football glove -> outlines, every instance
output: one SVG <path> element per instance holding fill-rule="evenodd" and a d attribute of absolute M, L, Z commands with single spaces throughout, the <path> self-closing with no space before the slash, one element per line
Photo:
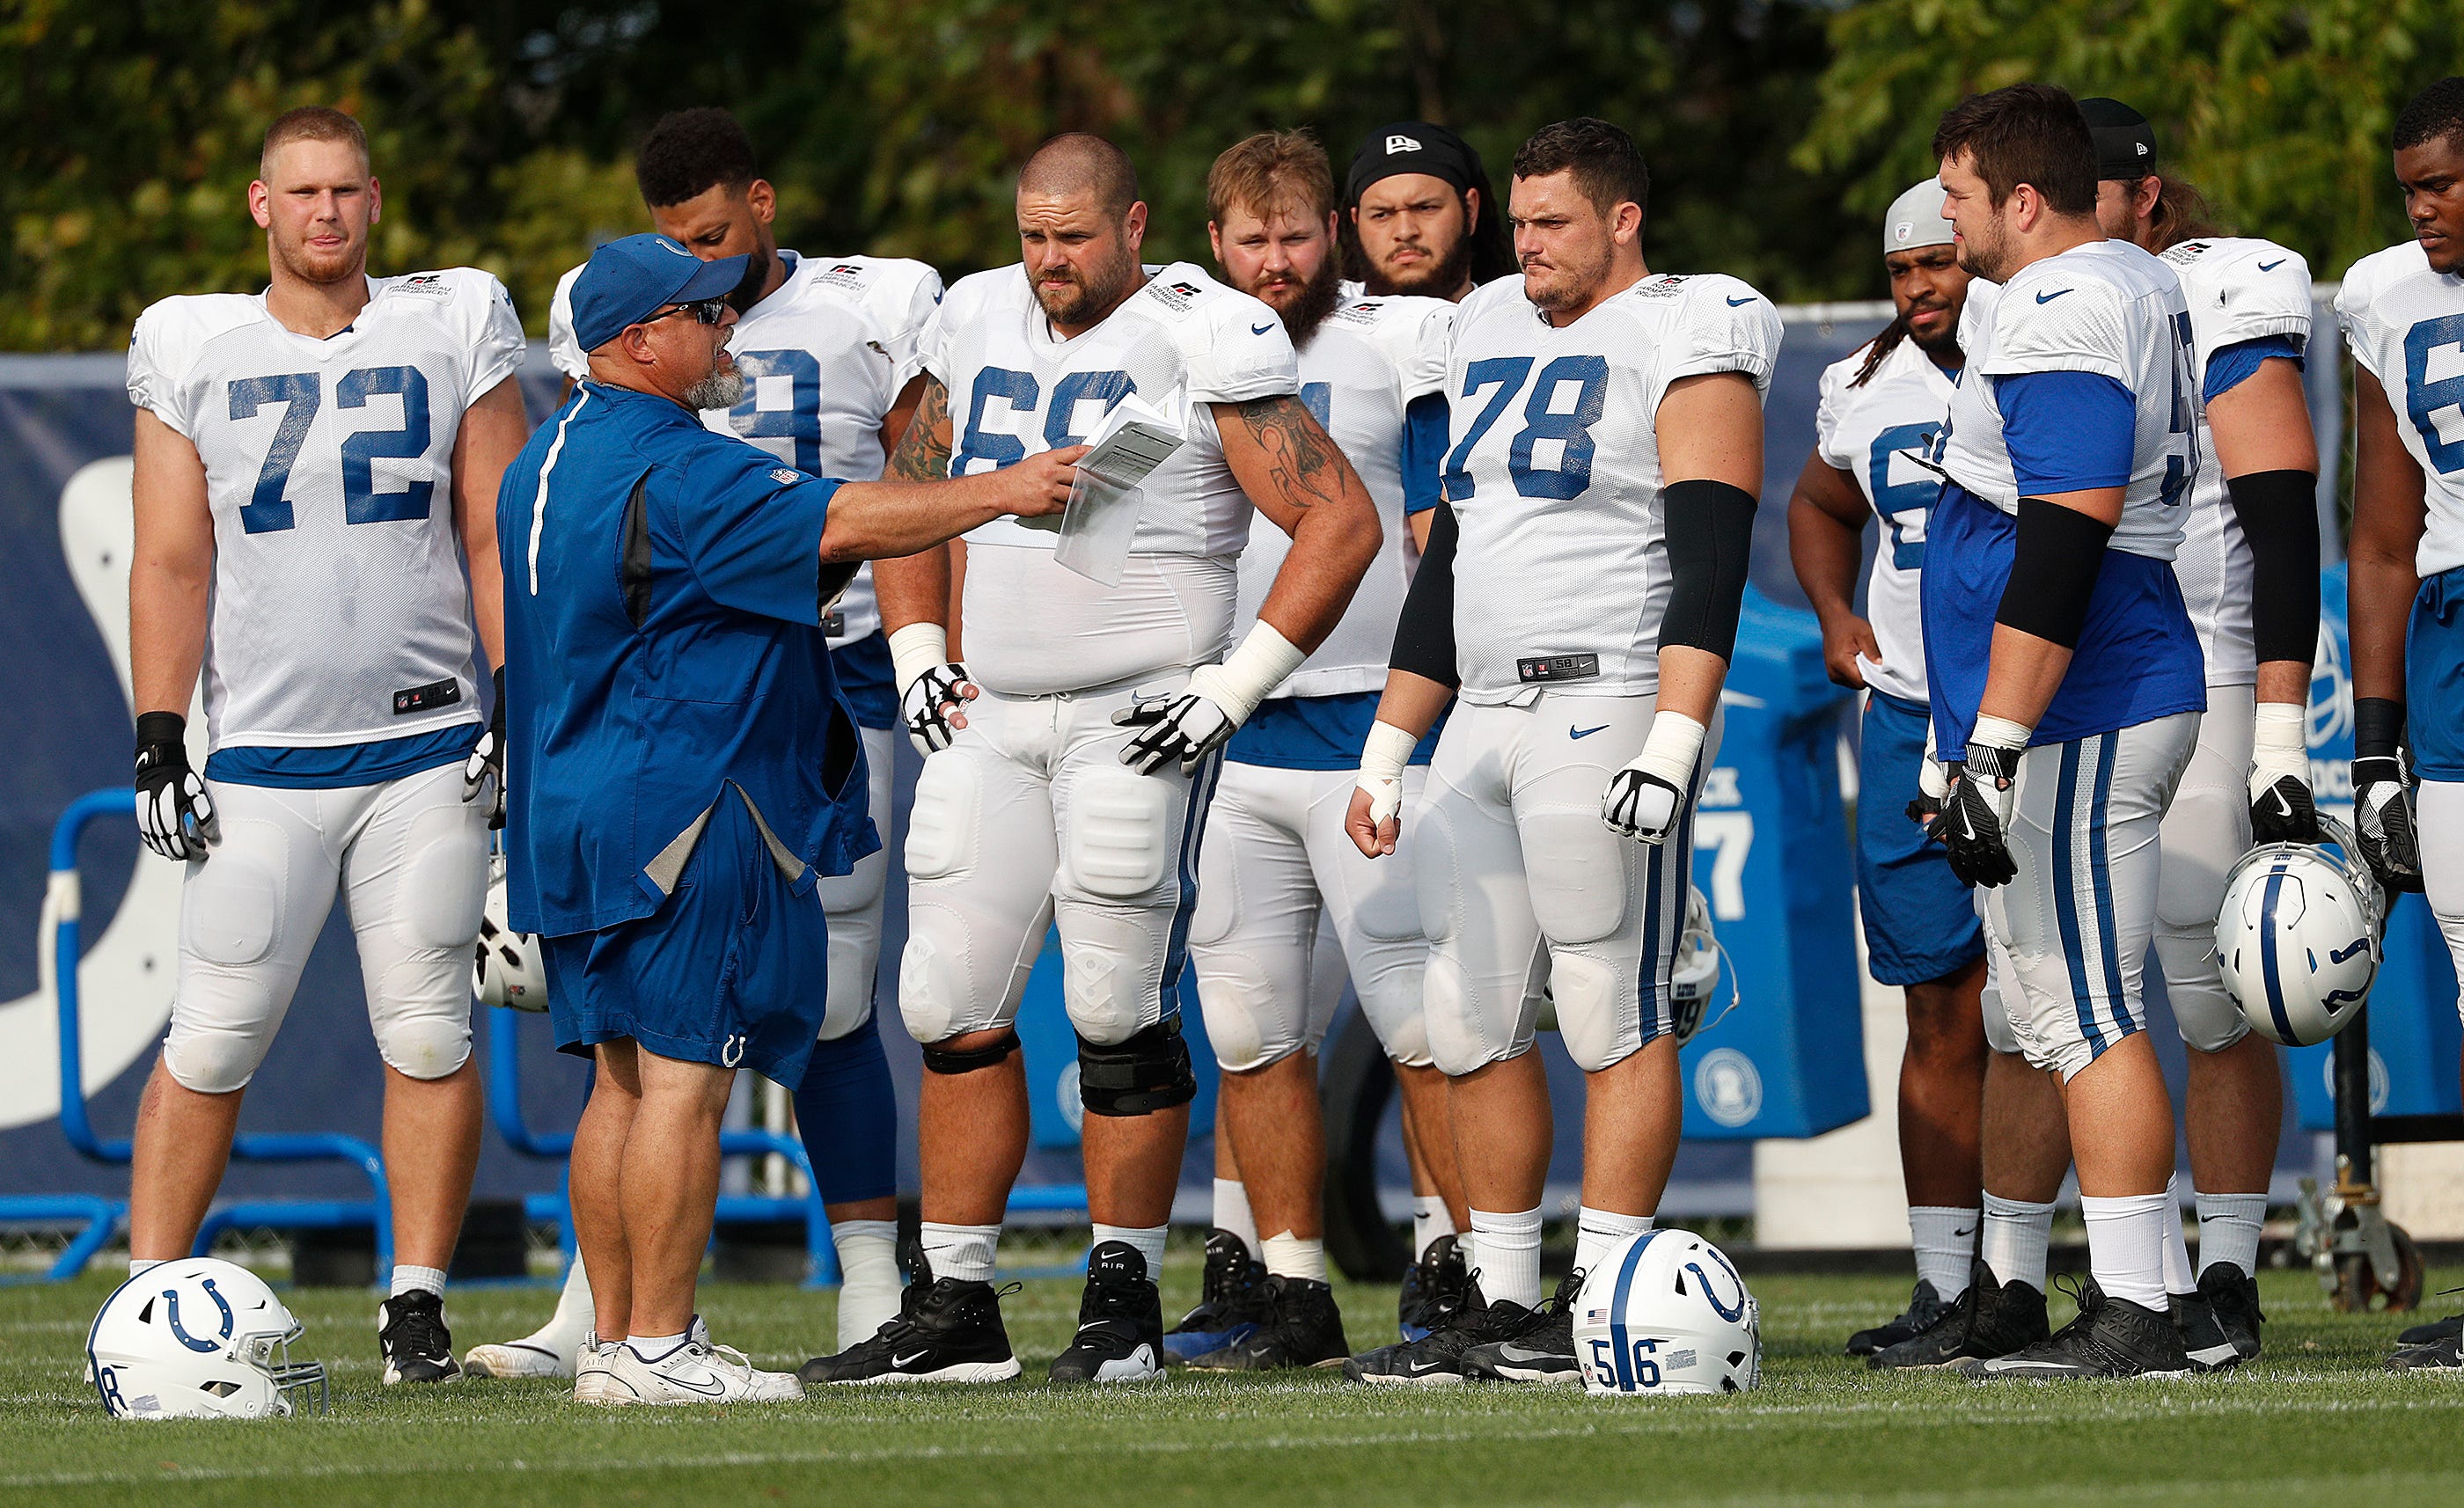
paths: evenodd
<path fill-rule="evenodd" d="M 2312 791 L 2306 740 L 2307 708 L 2263 701 L 2256 706 L 2253 760 L 2248 785 L 2255 841 L 2258 843 L 2293 842 L 2317 843 L 2321 835 Z"/>
<path fill-rule="evenodd" d="M 1262 701 L 1307 657 L 1262 619 L 1224 663 L 1198 667 L 1178 693 L 1141 698 L 1112 715 L 1115 726 L 1140 729 L 1122 748 L 1120 760 L 1140 774 L 1151 774 L 1177 760 L 1183 775 L 1194 774 L 1200 762 L 1223 746 Z"/>
<path fill-rule="evenodd" d="M 1655 846 L 1664 841 L 1684 807 L 1705 732 L 1705 725 L 1683 714 L 1664 710 L 1656 712 L 1643 749 L 1631 762 L 1613 774 L 1602 795 L 1602 820 L 1612 831 Z"/>
<path fill-rule="evenodd" d="M 2351 765 L 2356 840 L 2363 859 L 2388 892 L 2422 892 L 2424 885 L 2417 833 L 2409 794 L 2411 782 L 2403 742 L 2406 721 L 2405 708 L 2390 698 L 2358 698 L 2355 703 L 2355 754 Z"/>
<path fill-rule="evenodd" d="M 2030 730 L 2001 717 L 1979 716 L 1967 748 L 1967 762 L 1951 771 L 1938 831 L 1946 846 L 1953 875 L 1971 886 L 1994 887 L 2011 882 L 2017 870 L 2008 847 L 2007 836 L 2014 799 L 2014 785 Z"/>
<path fill-rule="evenodd" d="M 135 809 L 141 835 L 147 848 L 167 859 L 183 862 L 205 859 L 220 836 L 215 807 L 200 776 L 188 766 L 185 743 L 185 716 L 168 712 L 147 712 L 138 716 L 135 765 Z"/>
<path fill-rule="evenodd" d="M 465 763 L 463 774 L 465 787 L 463 800 L 467 804 L 478 799 L 483 790 L 492 792 L 488 824 L 492 830 L 502 829 L 506 820 L 506 800 L 504 783 L 504 761 L 506 712 L 503 668 L 494 670 L 495 704 L 491 718 Z"/>
<path fill-rule="evenodd" d="M 951 746 L 958 730 L 952 717 L 961 710 L 975 688 L 962 664 L 948 659 L 946 630 L 935 623 L 913 623 L 895 630 L 890 637 L 894 680 L 902 688 L 901 719 L 917 752 L 928 756 Z"/>

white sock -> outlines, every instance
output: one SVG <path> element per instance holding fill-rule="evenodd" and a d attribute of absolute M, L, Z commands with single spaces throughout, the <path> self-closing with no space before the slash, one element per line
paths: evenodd
<path fill-rule="evenodd" d="M 1594 1271 L 1612 1247 L 1627 1237 L 1650 1230 L 1655 1218 L 1650 1215 L 1632 1215 L 1599 1210 L 1584 1205 L 1579 1210 L 1574 1270 L 1586 1273 Z"/>
<path fill-rule="evenodd" d="M 2194 1200 L 2200 1230 L 2199 1265 L 2202 1270 L 2220 1261 L 2230 1263 L 2245 1275 L 2253 1275 L 2268 1202 L 2265 1193 L 2196 1194 Z"/>
<path fill-rule="evenodd" d="M 1984 1194 L 1981 1252 L 1998 1284 L 2023 1282 L 2042 1294 L 2047 1288 L 2047 1266 L 2055 1204 L 2003 1198 L 1989 1191 Z"/>
<path fill-rule="evenodd" d="M 442 1269 L 396 1263 L 391 1272 L 389 1297 L 399 1297 L 415 1290 L 441 1295 L 447 1279 L 447 1273 Z"/>
<path fill-rule="evenodd" d="M 128 1275 L 133 1277 L 164 1264 L 164 1259 L 150 1259 L 131 1257 L 128 1263 Z"/>
<path fill-rule="evenodd" d="M 1518 1213 L 1496 1213 L 1474 1209 L 1469 1212 L 1477 1253 L 1482 1295 L 1492 1304 L 1507 1300 L 1530 1308 L 1541 1302 L 1540 1253 L 1542 1219 L 1540 1207 Z"/>
<path fill-rule="evenodd" d="M 1303 1238 L 1287 1232 L 1265 1239 L 1263 1258 L 1270 1275 L 1325 1283 L 1328 1279 L 1323 1238 Z"/>
<path fill-rule="evenodd" d="M 686 1343 L 690 1335 L 689 1331 L 670 1336 L 652 1337 L 631 1336 L 626 1344 L 642 1362 L 654 1365 L 671 1354 Z"/>
<path fill-rule="evenodd" d="M 933 1278 L 969 1281 L 991 1281 L 994 1271 L 994 1258 L 1001 1229 L 999 1225 L 973 1226 L 925 1222 L 920 1227 L 921 1241 Z"/>
<path fill-rule="evenodd" d="M 2167 1313 L 2165 1225 L 2168 1217 L 2178 1229 L 2179 1222 L 2169 1191 L 2153 1193 L 2119 1196 L 2081 1196 L 2081 1207 L 2087 1229 L 2091 1274 L 2107 1298 L 2129 1301 L 2161 1314 Z"/>
<path fill-rule="evenodd" d="M 1259 1251 L 1261 1243 L 1252 1210 L 1247 1199 L 1243 1182 L 1218 1177 L 1213 1183 L 1212 1224 L 1241 1238 L 1248 1252 L 1255 1257 Z"/>
<path fill-rule="evenodd" d="M 1436 1194 L 1415 1194 L 1413 1200 L 1413 1251 L 1416 1258 L 1426 1252 L 1430 1245 L 1445 1235 L 1459 1235 L 1442 1197 Z"/>
<path fill-rule="evenodd" d="M 1131 1228 L 1097 1223 L 1092 1226 L 1090 1247 L 1109 1241 L 1123 1242 L 1137 1250 L 1145 1261 L 1147 1276 L 1152 1279 L 1159 1278 L 1168 1233 L 1168 1225 L 1159 1225 L 1150 1228 Z"/>
<path fill-rule="evenodd" d="M 896 1261 L 896 1222 L 892 1220 L 846 1220 L 832 1223 L 831 1234 L 842 1275 L 837 1320 L 839 1349 L 843 1351 L 869 1338 L 899 1312 L 902 1286 Z"/>
<path fill-rule="evenodd" d="M 554 1314 L 546 1324 L 523 1339 L 522 1343 L 571 1357 L 577 1355 L 592 1335 L 595 1322 L 595 1312 L 584 1264 L 578 1251 L 565 1275 Z"/>
<path fill-rule="evenodd" d="M 1911 1207 L 1908 1213 L 1916 1269 L 1920 1279 L 1929 1282 L 1945 1302 L 1956 1300 L 1968 1288 L 1982 1213 L 1980 1208 Z"/>
<path fill-rule="evenodd" d="M 2196 1291 L 2195 1272 L 2191 1266 L 2179 1210 L 2179 1175 L 2167 1191 L 2167 1204 L 2165 1222 L 2164 1280 L 2168 1294 L 2189 1295 Z"/>

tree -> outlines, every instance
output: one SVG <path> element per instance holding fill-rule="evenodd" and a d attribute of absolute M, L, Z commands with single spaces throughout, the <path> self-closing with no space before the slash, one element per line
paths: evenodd
<path fill-rule="evenodd" d="M 1970 94 L 2032 78 L 2125 100 L 2151 119 L 2167 169 L 2201 186 L 2227 223 L 2302 251 L 2321 278 L 2337 276 L 2357 258 L 2408 234 L 2390 174 L 2388 136 L 2395 114 L 2412 94 L 2455 68 L 2464 52 L 2464 13 L 2449 0 L 2098 0 L 2049 5 L 2022 0 L 1875 0 L 1837 11 L 1830 23 L 1831 61 L 1819 79 L 1820 108 L 1793 162 L 1808 173 L 1852 175 L 1848 204 L 1876 214 L 1905 186 L 1935 171 L 1928 142 L 1942 111 Z"/>

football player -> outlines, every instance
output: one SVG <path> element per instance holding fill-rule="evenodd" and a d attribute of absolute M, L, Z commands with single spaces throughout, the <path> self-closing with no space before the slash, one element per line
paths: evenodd
<path fill-rule="evenodd" d="M 365 257 L 382 199 L 360 123 L 333 108 L 302 107 L 270 125 L 248 206 L 266 234 L 271 278 L 263 294 L 171 296 L 146 309 L 132 333 L 127 383 L 137 409 L 130 639 L 137 722 L 137 810 L 147 846 L 187 865 L 176 995 L 168 1033 L 138 1114 L 131 1190 L 131 1270 L 187 1254 L 224 1171 L 243 1095 L 279 1027 L 338 888 L 346 896 L 385 1084 L 384 1132 L 397 1253 L 380 1320 L 384 1382 L 441 1382 L 458 1375 L 440 1297 L 479 1153 L 481 1094 L 470 1055 L 471 959 L 486 885 L 488 827 L 501 820 L 502 702 L 484 728 L 476 648 L 501 664 L 502 586 L 493 520 L 497 482 L 529 432 L 515 375 L 525 346 L 508 294 L 494 276 L 467 267 L 371 278 Z M 185 720 L 203 667 L 208 732 L 204 770 L 189 767 Z"/>
<path fill-rule="evenodd" d="M 1419 1014 L 1425 948 L 1409 864 L 1371 864 L 1342 832 L 1358 750 L 1371 728 L 1394 627 L 1436 496 L 1447 423 L 1442 382 L 1454 305 L 1439 299 L 1345 297 L 1339 285 L 1334 186 L 1324 150 L 1303 132 L 1256 134 L 1219 157 L 1208 177 L 1210 242 L 1228 284 L 1274 308 L 1298 354 L 1301 400 L 1351 460 L 1379 509 L 1384 542 L 1338 627 L 1231 738 L 1200 852 L 1200 898 L 1189 934 L 1198 988 L 1220 1067 L 1219 1136 L 1235 1158 L 1269 1277 L 1251 1335 L 1192 1361 L 1200 1369 L 1263 1369 L 1334 1362 L 1350 1353 L 1327 1278 L 1323 1242 L 1324 1131 L 1317 1086 L 1317 1047 L 1330 1024 L 1331 1001 L 1310 988 L 1322 917 L 1331 925 L 1365 1013 L 1390 1056 L 1415 1127 L 1434 1127 L 1453 1151 L 1444 1079 L 1432 1064 Z M 1287 539 L 1269 518 L 1254 517 L 1240 564 L 1239 632 L 1252 621 L 1287 556 Z M 1423 738 L 1405 774 L 1408 793 L 1417 798 L 1432 741 Z"/>
<path fill-rule="evenodd" d="M 1718 747 L 1720 694 L 1739 619 L 1763 452 L 1762 401 L 1782 335 L 1775 309 L 1736 278 L 1651 273 L 1641 251 L 1649 174 L 1628 133 L 1588 118 L 1543 127 L 1515 155 L 1509 212 L 1523 276 L 1484 286 L 1459 308 L 1445 379 L 1451 410 L 1441 505 L 1405 608 L 1346 825 L 1364 854 L 1396 851 L 1409 754 L 1460 687 L 1411 824 L 1419 830 L 1417 883 L 1432 949 L 1424 980 L 1425 1025 L 1436 1064 L 1447 1074 L 1470 1215 L 1477 1292 L 1424 1338 L 1354 1357 L 1346 1374 L 1367 1383 L 1427 1386 L 1479 1377 L 1576 1382 L 1570 1306 L 1585 1271 L 1617 1240 L 1649 1228 L 1677 1149 L 1682 1105 L 1667 992 L 1689 888 L 1692 804 Z M 1575 1271 L 1544 1305 L 1540 1281 L 1541 1197 L 1552 1137 L 1548 1084 L 1532 1048 L 1543 990 L 1552 998 L 1566 1050 L 1587 1075 L 1582 1197 Z"/>
<path fill-rule="evenodd" d="M 2349 586 L 2356 736 L 2353 776 L 2358 836 L 2370 866 L 2389 891 L 2423 891 L 2453 955 L 2464 963 L 2464 715 L 2454 692 L 2464 651 L 2464 427 L 2459 427 L 2464 374 L 2464 76 L 2449 76 L 2421 92 L 2399 115 L 2393 132 L 2393 164 L 2414 239 L 2361 259 L 2346 274 L 2336 307 L 2356 363 L 2356 470 Z M 2456 1370 L 2464 1318 L 2452 1318 L 2409 1331 L 2390 1366 Z M 2406 786 L 2419 779 L 2417 817 Z"/>
<path fill-rule="evenodd" d="M 1198 843 L 1224 743 L 1329 635 L 1381 546 L 1376 504 L 1302 401 L 1293 346 L 1276 311 L 1183 263 L 1145 273 L 1137 257 L 1148 217 L 1128 158 L 1099 137 L 1067 133 L 1043 144 L 1021 171 L 1016 200 L 1023 261 L 956 284 L 922 343 L 929 382 L 890 470 L 898 477 L 963 476 L 1098 435 L 1110 410 L 1134 396 L 1151 430 L 1178 431 L 1180 444 L 1151 471 L 1116 585 L 1062 566 L 1053 531 L 994 525 L 967 536 L 963 666 L 948 661 L 948 607 L 910 620 L 899 593 L 917 583 L 947 594 L 944 561 L 912 560 L 878 566 L 911 733 L 929 750 L 909 830 L 910 933 L 899 983 L 903 1017 L 925 1052 L 920 1121 L 926 1262 L 898 1318 L 856 1348 L 805 1365 L 807 1382 L 993 1381 L 1019 1374 L 991 1283 L 1000 1222 L 1027 1145 L 1028 1099 L 1013 1017 L 1049 925 L 1062 938 L 1065 1004 L 1075 1031 L 1093 1240 L 1077 1336 L 1050 1367 L 1054 1382 L 1135 1381 L 1161 1376 L 1163 1328 L 1156 1280 L 1196 1082 L 1174 1003 L 1195 898 Z M 1252 504 L 1290 535 L 1289 553 L 1235 648 L 1236 557 L 1248 538 Z"/>
<path fill-rule="evenodd" d="M 1959 268 L 1939 184 L 1929 178 L 1902 193 L 1885 214 L 1881 242 L 1896 316 L 1879 336 L 1821 373 L 1815 444 L 1791 498 L 1789 523 L 1794 571 L 1822 624 L 1827 670 L 1835 684 L 1866 690 L 1859 755 L 1858 883 L 1869 970 L 1877 982 L 1903 989 L 1909 1028 L 1899 1081 L 1899 1139 L 1918 1279 L 1905 1311 L 1890 1322 L 1851 1335 L 1847 1353 L 1867 1356 L 1932 1325 L 1967 1289 L 1980 1216 L 1979 1140 L 1987 1050 L 1980 1008 L 1986 948 L 1969 889 L 1949 871 L 1946 852 L 1902 815 L 1920 793 L 1928 710 L 1919 603 L 1926 518 L 1941 483 L 1924 465 L 1965 361 L 1957 335 L 1970 277 Z M 1878 520 L 1883 535 L 1868 575 L 1866 614 L 1854 605 L 1863 529 Z"/>
<path fill-rule="evenodd" d="M 1989 317 L 1963 334 L 1970 360 L 1935 453 L 1947 481 L 1930 521 L 1922 601 L 1936 744 L 1949 766 L 1940 829 L 1956 873 L 1988 890 L 1988 925 L 2009 955 L 2001 1000 L 2031 1063 L 2057 1074 L 2078 1166 L 2093 1271 L 2076 1321 L 2057 1334 L 1972 1366 L 1988 1377 L 2184 1376 L 2190 1365 L 2167 1309 L 2167 1228 L 2180 1235 L 2170 1186 L 2174 1134 L 2170 1104 L 2140 1006 L 2141 967 L 2157 918 L 2158 827 L 2191 754 L 2206 696 L 2204 660 L 2171 566 L 2199 457 L 2190 317 L 2173 270 L 2131 242 L 2107 239 L 2098 225 L 2096 147 L 2077 102 L 2060 90 L 2029 83 L 1975 97 L 1946 113 L 1933 142 L 1964 267 L 2002 288 Z M 1963 1299 L 1980 1310 L 1996 1297 L 1982 1273 Z"/>
<path fill-rule="evenodd" d="M 1460 301 L 1476 287 L 1513 273 L 1514 265 L 1500 214 L 1478 153 L 1451 129 L 1425 121 L 1398 121 L 1376 128 L 1364 137 L 1347 172 L 1342 219 L 1349 273 L 1372 296 L 1413 295 Z"/>
<path fill-rule="evenodd" d="M 877 478 L 922 389 L 915 339 L 941 296 L 941 279 L 928 265 L 908 259 L 805 255 L 777 245 L 775 188 L 760 175 L 749 137 L 727 110 L 705 106 L 662 117 L 640 144 L 636 179 L 655 227 L 706 260 L 749 254 L 744 281 L 730 297 L 739 312 L 729 349 L 745 380 L 742 401 L 703 414 L 710 428 L 736 433 L 804 473 L 853 481 Z M 828 1015 L 796 1097 L 797 1125 L 824 1196 L 842 1274 L 837 1328 L 842 1348 L 870 1335 L 897 1310 L 900 1281 L 895 1259 L 895 1099 L 872 1008 L 888 870 L 887 853 L 870 854 L 848 874 L 820 880 L 831 948 Z M 897 699 L 868 566 L 826 622 L 833 668 L 856 716 L 866 748 L 872 821 L 886 839 L 891 834 Z M 517 1342 L 473 1347 L 465 1363 L 476 1376 L 570 1376 L 592 1320 L 586 1273 L 577 1257 L 550 1324 Z M 561 279 L 550 313 L 550 356 L 575 382 L 587 374 L 587 357 L 574 339 L 570 296 L 579 267 Z"/>

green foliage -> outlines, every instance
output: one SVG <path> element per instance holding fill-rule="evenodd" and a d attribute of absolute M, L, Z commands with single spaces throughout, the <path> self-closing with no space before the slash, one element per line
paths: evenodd
<path fill-rule="evenodd" d="M 1793 160 L 1802 170 L 1848 180 L 1847 202 L 1859 211 L 1879 212 L 1901 188 L 1934 170 L 1927 144 L 1940 113 L 1969 94 L 2032 78 L 2126 100 L 2154 120 L 2167 169 L 2201 186 L 2229 226 L 2281 241 L 2307 255 L 2320 277 L 2337 276 L 2356 259 L 2407 234 L 2389 167 L 2388 132 L 2405 100 L 2464 59 L 2464 11 L 2447 0 L 1874 0 L 1837 11 L 1830 25 L 1831 59 L 1819 81 L 1820 110 Z"/>

